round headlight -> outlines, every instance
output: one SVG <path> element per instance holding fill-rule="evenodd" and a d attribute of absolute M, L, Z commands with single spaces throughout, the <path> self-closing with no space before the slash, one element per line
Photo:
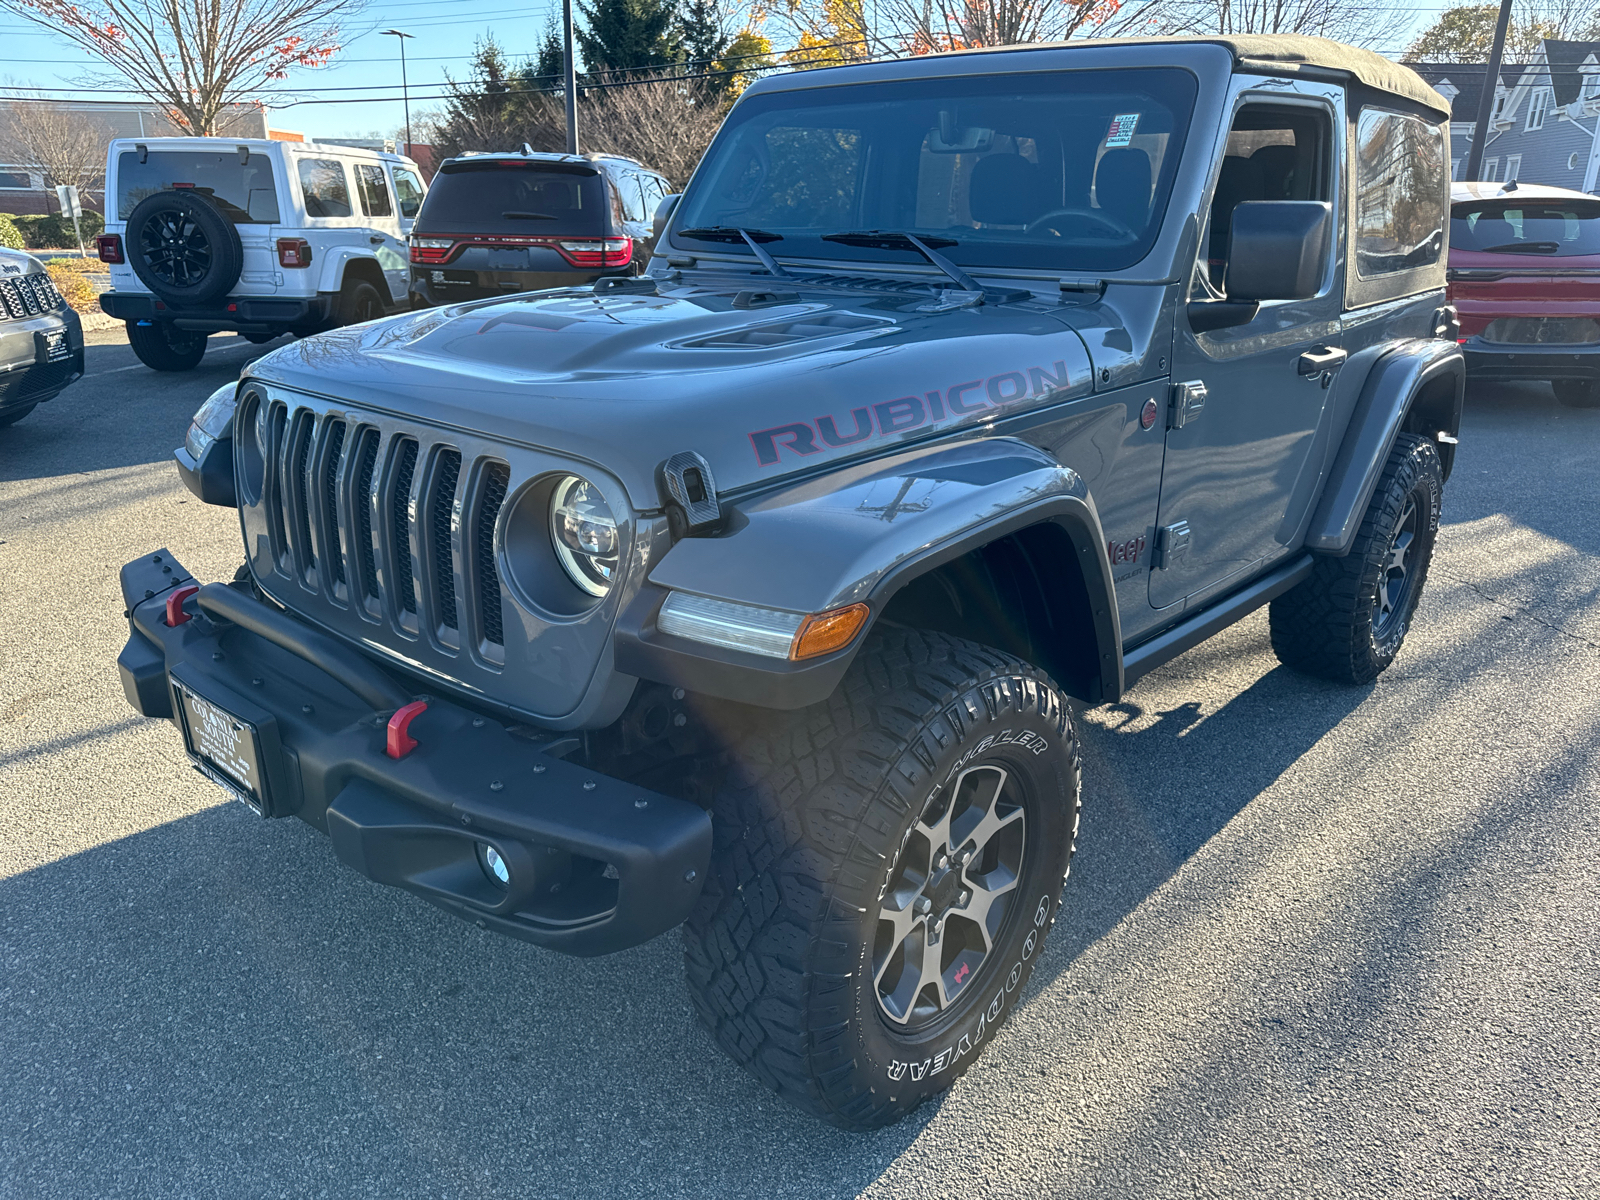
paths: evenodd
<path fill-rule="evenodd" d="M 591 595 L 598 597 L 606 595 L 615 579 L 619 560 L 619 534 L 614 516 L 597 489 L 590 482 L 575 476 L 565 476 L 558 481 L 553 492 L 551 506 L 552 540 L 558 557 L 573 582 Z"/>

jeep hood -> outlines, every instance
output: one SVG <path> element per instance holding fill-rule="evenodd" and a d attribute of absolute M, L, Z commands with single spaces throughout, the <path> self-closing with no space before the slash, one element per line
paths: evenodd
<path fill-rule="evenodd" d="M 1046 304 L 1030 300 L 960 307 L 961 299 L 926 292 L 761 292 L 679 286 L 654 293 L 570 289 L 432 310 L 365 324 L 296 342 L 255 362 L 247 376 L 362 407 L 573 456 L 615 474 L 639 511 L 659 508 L 655 469 L 677 451 L 696 450 L 710 463 L 718 490 L 724 494 L 832 463 L 1092 392 L 1092 365 L 1082 340 Z M 802 287 L 800 281 L 771 281 L 765 287 Z"/>

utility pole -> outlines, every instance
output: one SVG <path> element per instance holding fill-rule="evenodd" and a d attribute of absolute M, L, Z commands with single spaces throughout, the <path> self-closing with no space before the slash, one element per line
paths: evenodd
<path fill-rule="evenodd" d="M 1488 138 L 1488 129 L 1494 105 L 1496 86 L 1499 79 L 1506 36 L 1512 8 L 1512 0 L 1500 0 L 1500 7 L 1489 61 L 1480 97 L 1474 133 L 1463 173 L 1463 181 L 1476 181 L 1480 178 L 1485 146 Z"/>
<path fill-rule="evenodd" d="M 572 8 L 571 0 L 563 0 L 564 72 L 566 131 L 566 153 L 573 155 L 579 154 L 576 102 L 576 81 Z"/>
<path fill-rule="evenodd" d="M 395 29 L 380 31 L 382 35 L 396 36 L 399 41 L 402 72 L 402 84 L 406 134 L 405 141 L 407 158 L 411 158 L 412 143 L 411 128 L 409 113 L 408 85 L 406 71 L 404 41 L 415 36 Z"/>

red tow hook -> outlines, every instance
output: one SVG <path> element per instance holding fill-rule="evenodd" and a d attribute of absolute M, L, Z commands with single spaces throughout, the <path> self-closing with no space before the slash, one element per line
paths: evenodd
<path fill-rule="evenodd" d="M 200 586 L 191 584 L 176 588 L 169 594 L 166 603 L 166 624 L 172 628 L 187 622 L 191 619 L 191 615 L 184 611 L 182 605 L 187 598 L 198 593 Z"/>
<path fill-rule="evenodd" d="M 398 709 L 388 721 L 386 753 L 391 759 L 400 759 L 410 753 L 419 743 L 409 733 L 409 728 L 412 722 L 428 708 L 427 702 L 419 700 L 408 704 Z"/>

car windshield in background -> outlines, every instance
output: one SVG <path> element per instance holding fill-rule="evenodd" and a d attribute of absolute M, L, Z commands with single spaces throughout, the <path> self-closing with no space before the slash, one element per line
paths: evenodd
<path fill-rule="evenodd" d="M 269 157 L 252 153 L 242 165 L 237 152 L 231 148 L 227 152 L 149 151 L 142 163 L 138 152 L 128 150 L 119 155 L 117 169 L 117 219 L 126 221 L 138 203 L 152 195 L 169 190 L 192 190 L 209 196 L 234 224 L 276 223 L 280 220 L 273 171 Z"/>
<path fill-rule="evenodd" d="M 437 175 L 422 204 L 417 227 L 418 233 L 509 233 L 535 235 L 568 234 L 600 235 L 607 232 L 604 183 L 594 168 L 551 169 L 549 165 L 494 159 L 447 164 Z"/>
<path fill-rule="evenodd" d="M 1451 247 L 1458 250 L 1518 254 L 1534 257 L 1562 257 L 1600 254 L 1600 201 L 1514 202 L 1498 201 L 1455 205 L 1452 210 Z"/>
<path fill-rule="evenodd" d="M 704 160 L 674 222 L 676 247 L 706 252 L 713 243 L 686 237 L 676 230 L 753 227 L 779 235 L 767 248 L 780 256 L 870 261 L 922 261 L 915 249 L 851 246 L 823 239 L 828 234 L 881 229 L 923 237 L 957 265 L 1057 269 L 1117 270 L 1139 261 L 1155 240 L 1197 88 L 1192 75 L 1166 68 L 931 79 L 768 93 L 737 104 Z"/>

